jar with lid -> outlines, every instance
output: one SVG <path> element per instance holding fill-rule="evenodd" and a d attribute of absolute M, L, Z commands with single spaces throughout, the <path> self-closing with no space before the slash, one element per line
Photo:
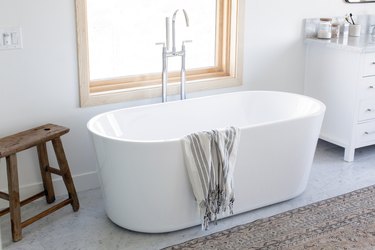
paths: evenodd
<path fill-rule="evenodd" d="M 331 37 L 334 38 L 338 38 L 340 35 L 340 24 L 338 23 L 332 23 L 331 28 Z"/>
<path fill-rule="evenodd" d="M 318 38 L 325 39 L 330 39 L 332 37 L 331 26 L 332 19 L 330 18 L 320 18 L 318 34 Z"/>

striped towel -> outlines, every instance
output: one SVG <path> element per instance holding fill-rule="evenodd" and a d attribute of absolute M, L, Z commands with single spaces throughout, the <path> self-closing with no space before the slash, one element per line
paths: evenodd
<path fill-rule="evenodd" d="M 240 132 L 238 128 L 231 127 L 223 130 L 216 130 L 194 133 L 183 138 L 183 144 L 185 159 L 185 163 L 194 194 L 200 209 L 200 213 L 202 222 L 202 229 L 208 230 L 209 222 L 217 220 L 217 215 L 224 213 L 229 208 L 230 213 L 233 214 L 233 204 L 234 200 L 233 183 L 233 175 L 236 158 Z"/>

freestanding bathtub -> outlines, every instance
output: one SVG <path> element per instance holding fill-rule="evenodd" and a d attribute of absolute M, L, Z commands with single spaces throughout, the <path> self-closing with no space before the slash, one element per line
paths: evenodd
<path fill-rule="evenodd" d="M 240 128 L 241 134 L 234 176 L 234 188 L 235 194 L 234 213 L 237 214 L 296 197 L 303 192 L 307 184 L 325 109 L 321 102 L 305 96 L 289 93 L 261 91 L 247 91 L 186 100 L 117 110 L 97 115 L 88 122 L 88 128 L 92 135 L 97 155 L 99 170 L 107 216 L 115 223 L 122 227 L 135 231 L 153 233 L 168 232 L 200 224 L 199 213 L 184 164 L 181 138 L 194 132 L 233 126 Z"/>

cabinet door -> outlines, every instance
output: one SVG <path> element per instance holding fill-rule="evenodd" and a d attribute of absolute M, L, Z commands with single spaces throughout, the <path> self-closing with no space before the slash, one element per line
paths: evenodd
<path fill-rule="evenodd" d="M 360 147 L 368 145 L 375 143 L 375 121 L 372 121 L 368 122 L 360 124 L 357 125 L 356 134 L 356 147 Z"/>
<path fill-rule="evenodd" d="M 373 77 L 363 77 L 360 81 L 360 83 L 358 89 L 358 94 L 359 100 L 361 100 L 369 98 L 375 99 L 375 76 L 371 76 Z"/>
<path fill-rule="evenodd" d="M 375 53 L 368 53 L 363 55 L 363 72 L 362 76 L 375 76 Z"/>
<path fill-rule="evenodd" d="M 359 112 L 358 117 L 358 121 L 363 121 L 373 119 L 375 118 L 375 99 L 373 99 L 369 98 L 371 99 L 366 99 L 360 102 Z"/>

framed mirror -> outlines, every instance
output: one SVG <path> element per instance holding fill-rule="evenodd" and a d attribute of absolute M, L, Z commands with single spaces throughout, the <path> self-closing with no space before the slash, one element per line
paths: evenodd
<path fill-rule="evenodd" d="M 375 2 L 375 0 L 345 0 L 345 2 L 350 3 L 366 3 Z"/>

